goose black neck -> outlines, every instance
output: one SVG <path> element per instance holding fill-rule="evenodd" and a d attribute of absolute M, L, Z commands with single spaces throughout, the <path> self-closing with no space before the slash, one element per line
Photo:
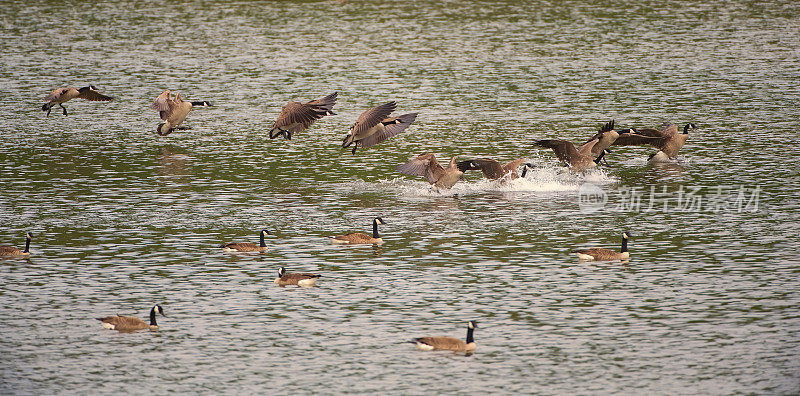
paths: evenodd
<path fill-rule="evenodd" d="M 378 224 L 377 220 L 373 220 L 373 232 L 372 234 L 373 238 L 377 238 L 376 239 L 380 237 L 378 231 Z"/>
<path fill-rule="evenodd" d="M 260 247 L 266 247 L 265 241 L 265 237 L 263 232 L 261 233 L 260 234 Z"/>
<path fill-rule="evenodd" d="M 524 166 L 523 169 L 521 176 L 521 178 L 525 178 L 528 170 L 528 167 L 526 166 Z"/>
<path fill-rule="evenodd" d="M 191 102 L 192 106 L 206 106 L 206 102 L 204 101 L 193 101 Z"/>
<path fill-rule="evenodd" d="M 468 327 L 466 339 L 466 343 L 469 344 L 474 342 L 473 331 L 474 333 L 474 328 L 470 327 Z"/>
<path fill-rule="evenodd" d="M 601 160 L 602 160 L 606 153 L 606 152 L 607 151 L 603 150 L 594 161 L 597 164 L 599 164 Z"/>
<path fill-rule="evenodd" d="M 620 252 L 623 253 L 627 252 L 628 250 L 628 238 L 624 236 L 623 236 L 621 249 Z"/>
<path fill-rule="evenodd" d="M 29 253 L 29 249 L 31 240 L 30 238 L 26 238 L 26 242 L 25 247 L 23 253 Z"/>
<path fill-rule="evenodd" d="M 691 126 L 691 124 L 687 124 L 685 125 L 683 130 L 684 134 L 688 134 L 688 131 Z"/>
<path fill-rule="evenodd" d="M 151 309 L 150 314 L 150 325 L 153 326 L 157 326 L 156 317 L 156 311 L 155 307 Z"/>

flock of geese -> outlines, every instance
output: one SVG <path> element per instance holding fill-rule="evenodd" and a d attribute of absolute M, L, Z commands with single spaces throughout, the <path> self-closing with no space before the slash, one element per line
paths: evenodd
<path fill-rule="evenodd" d="M 544 139 L 533 142 L 536 146 L 553 150 L 557 158 L 573 172 L 582 172 L 598 166 L 613 146 L 648 145 L 659 150 L 648 157 L 650 161 L 673 161 L 687 140 L 689 131 L 697 127 L 692 123 L 686 124 L 681 134 L 676 124 L 666 123 L 659 128 L 634 128 L 616 129 L 613 120 L 600 127 L 599 131 L 578 147 L 570 141 L 558 139 Z M 452 157 L 446 167 L 439 163 L 434 154 L 425 152 L 396 167 L 397 171 L 407 175 L 424 177 L 428 183 L 439 189 L 448 189 L 458 182 L 467 171 L 480 170 L 487 179 L 505 182 L 524 177 L 532 165 L 522 158 L 503 163 L 489 157 L 458 161 L 456 156 Z M 350 148 L 354 155 L 358 148 L 369 148 L 403 132 L 415 121 L 418 112 L 392 116 L 397 106 L 396 102 L 390 101 L 362 112 L 342 141 L 342 148 Z M 307 129 L 316 121 L 326 116 L 335 115 L 333 110 L 339 93 L 335 93 L 307 102 L 288 101 L 269 130 L 270 139 L 281 137 L 290 140 L 298 133 Z M 177 130 L 190 129 L 181 125 L 193 107 L 212 107 L 209 101 L 184 101 L 179 92 L 173 96 L 167 89 L 156 97 L 150 108 L 158 111 L 162 122 L 155 128 L 158 135 L 165 136 Z M 90 101 L 111 101 L 113 97 L 99 93 L 94 85 L 77 89 L 72 87 L 58 88 L 44 98 L 46 102 L 41 109 L 49 115 L 55 105 L 61 106 L 64 115 L 69 114 L 63 104 L 73 99 L 84 99 Z M 447 337 L 421 337 L 410 340 L 421 350 L 444 350 L 470 352 L 476 348 L 473 334 L 477 321 L 468 321 L 466 340 Z M 97 318 L 104 328 L 121 331 L 154 330 L 158 328 L 156 315 L 166 316 L 160 304 L 150 310 L 149 323 L 137 318 L 119 315 Z M 629 258 L 628 246 L 629 232 L 623 232 L 620 252 L 604 248 L 596 248 L 573 250 L 580 260 L 625 260 Z M 374 217 L 372 224 L 372 234 L 354 232 L 329 237 L 331 244 L 383 244 L 377 226 L 385 224 L 381 217 Z M 280 286 L 296 285 L 303 287 L 314 286 L 321 274 L 289 273 L 282 266 L 273 282 Z M 223 243 L 220 247 L 224 252 L 264 252 L 268 250 L 265 238 L 271 233 L 265 229 L 259 232 L 259 244 L 247 242 Z M 33 234 L 27 231 L 24 251 L 11 246 L 0 246 L 0 257 L 26 257 L 30 255 L 30 244 Z M 523 165 L 522 175 L 516 172 Z"/>

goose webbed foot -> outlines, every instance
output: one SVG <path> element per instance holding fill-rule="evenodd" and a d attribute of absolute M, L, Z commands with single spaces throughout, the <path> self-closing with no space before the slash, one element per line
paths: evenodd
<path fill-rule="evenodd" d="M 63 104 L 59 103 L 59 105 L 63 110 L 63 115 L 66 116 L 68 115 L 66 107 L 63 106 Z M 49 115 L 49 110 L 48 113 Z"/>
<path fill-rule="evenodd" d="M 186 130 L 190 130 L 193 128 L 189 126 L 177 126 L 179 127 L 173 129 L 178 130 L 182 130 L 180 131 Z"/>

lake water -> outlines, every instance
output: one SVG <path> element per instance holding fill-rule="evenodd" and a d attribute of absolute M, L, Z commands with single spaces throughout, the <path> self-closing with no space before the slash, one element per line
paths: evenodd
<path fill-rule="evenodd" d="M 0 9 L 0 183 L 0 244 L 22 247 L 26 229 L 36 234 L 30 259 L 0 259 L 0 356 L 0 394 L 198 393 L 203 394 L 663 394 L 667 395 L 792 394 L 800 393 L 800 197 L 797 124 L 800 117 L 800 4 L 786 1 L 699 5 L 692 2 L 382 2 L 162 2 L 11 2 Z M 612 118 L 622 127 L 696 123 L 676 165 L 649 166 L 650 147 L 620 147 L 608 156 L 609 167 L 578 176 L 562 170 L 551 151 L 532 147 L 533 140 L 558 137 L 581 142 Z M 424 180 L 397 174 L 395 166 L 427 150 L 442 158 L 529 158 L 535 169 L 525 178 L 504 186 L 471 173 L 450 192 L 433 192 Z M 395 99 L 400 113 L 420 112 L 415 124 L 400 136 L 353 155 L 340 147 L 341 139 L 362 110 Z M 287 100 L 310 100 L 334 91 L 341 95 L 335 112 L 289 141 L 268 139 L 267 130 Z M 161 138 L 154 133 L 160 118 L 148 105 L 165 89 L 217 105 L 192 111 L 185 124 L 194 128 Z M 467 320 L 478 320 L 475 355 L 420 351 L 404 341 L 424 334 L 463 337 Z M 108 103 L 71 100 L 67 118 L 56 107 L 48 118 L 41 110 L 42 98 L 56 87 L 90 85 L 118 99 Z M 119 313 L 145 318 L 155 302 L 165 307 L 158 332 L 120 333 L 103 329 L 94 318 Z M 632 231 L 630 262 L 582 263 L 569 253 L 571 248 L 600 246 L 618 249 L 622 230 Z M 374 215 L 385 219 L 383 246 L 331 246 L 324 237 L 348 231 L 368 231 Z M 265 255 L 222 254 L 216 247 L 227 241 L 256 241 L 262 227 L 274 232 Z M 323 274 L 316 288 L 276 287 L 272 282 L 278 268 Z M 601 207 L 586 205 L 587 191 L 608 201 Z"/>

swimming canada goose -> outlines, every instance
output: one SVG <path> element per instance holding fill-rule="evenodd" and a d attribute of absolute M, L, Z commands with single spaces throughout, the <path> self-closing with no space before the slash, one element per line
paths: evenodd
<path fill-rule="evenodd" d="M 103 327 L 110 330 L 127 331 L 150 329 L 151 330 L 157 330 L 158 326 L 156 322 L 156 312 L 166 317 L 160 305 L 155 305 L 150 312 L 150 323 L 148 324 L 138 318 L 116 315 L 118 316 L 112 316 L 101 318 L 95 318 L 102 322 Z"/>
<path fill-rule="evenodd" d="M 12 246 L 0 246 L 0 256 L 29 256 L 30 254 L 29 247 L 30 249 L 30 242 L 33 237 L 33 234 L 29 232 L 26 232 L 26 241 L 24 250 L 21 250 Z"/>
<path fill-rule="evenodd" d="M 438 188 L 450 189 L 463 176 L 463 172 L 456 166 L 456 156 L 452 157 L 447 168 L 442 167 L 433 153 L 425 153 L 413 158 L 404 164 L 396 166 L 397 171 L 404 174 L 414 176 L 424 176 L 428 182 Z"/>
<path fill-rule="evenodd" d="M 676 159 L 679 151 L 685 144 L 688 138 L 690 129 L 698 129 L 694 123 L 689 123 L 684 126 L 683 133 L 679 133 L 678 126 L 671 123 L 664 123 L 660 129 L 650 128 L 634 128 L 631 133 L 624 133 L 612 144 L 616 146 L 643 145 L 649 145 L 659 150 L 648 158 L 649 161 L 658 162 L 670 161 Z"/>
<path fill-rule="evenodd" d="M 499 179 L 512 180 L 516 179 L 521 176 L 517 174 L 516 169 L 525 162 L 524 158 L 517 159 L 503 164 L 496 160 L 483 158 L 457 162 L 457 168 L 463 172 L 470 170 L 481 170 L 484 176 L 488 179 L 495 180 Z M 526 169 L 530 164 L 525 164 Z"/>
<path fill-rule="evenodd" d="M 165 136 L 177 129 L 188 129 L 190 128 L 180 126 L 194 106 L 206 107 L 212 107 L 211 103 L 207 101 L 184 101 L 180 93 L 176 93 L 175 98 L 171 98 L 170 90 L 166 90 L 157 97 L 152 104 L 151 108 L 159 111 L 160 118 L 165 121 L 157 126 L 157 134 L 161 136 Z"/>
<path fill-rule="evenodd" d="M 331 237 L 331 242 L 337 244 L 381 244 L 383 241 L 378 232 L 378 225 L 383 225 L 385 224 L 381 217 L 375 217 L 373 220 L 373 229 L 372 236 L 359 232 L 354 232 L 342 235 L 339 235 Z"/>
<path fill-rule="evenodd" d="M 577 150 L 572 142 L 556 139 L 540 140 L 534 143 L 539 146 L 552 149 L 560 161 L 568 166 L 572 171 L 577 172 L 583 171 L 597 166 L 604 156 L 609 150 L 605 150 L 601 151 L 597 158 L 593 158 L 591 151 L 594 146 L 599 142 L 599 139 L 595 139 L 581 146 L 581 150 Z"/>
<path fill-rule="evenodd" d="M 576 150 L 581 151 L 585 145 L 589 144 L 596 139 L 598 141 L 591 147 L 591 154 L 594 156 L 599 156 L 604 150 L 608 150 L 611 145 L 617 140 L 620 135 L 618 131 L 614 129 L 615 120 L 611 120 L 600 128 L 598 132 L 590 138 Z"/>
<path fill-rule="evenodd" d="M 617 252 L 609 249 L 603 248 L 578 249 L 570 251 L 576 254 L 580 260 L 606 261 L 615 260 L 625 260 L 629 258 L 628 246 L 627 245 L 630 234 L 627 232 L 623 232 L 622 237 L 622 242 L 620 252 Z"/>
<path fill-rule="evenodd" d="M 291 140 L 293 134 L 300 132 L 310 127 L 313 122 L 327 115 L 335 115 L 332 109 L 336 102 L 338 93 L 335 92 L 327 96 L 304 103 L 293 101 L 288 102 L 284 107 L 269 131 L 270 140 L 282 135 L 286 140 Z"/>
<path fill-rule="evenodd" d="M 225 252 L 264 252 L 268 250 L 265 241 L 265 235 L 271 235 L 269 231 L 265 229 L 260 231 L 260 241 L 259 246 L 253 243 L 245 242 L 233 242 L 224 244 L 219 247 Z"/>
<path fill-rule="evenodd" d="M 281 286 L 292 285 L 296 285 L 304 287 L 309 286 L 314 286 L 316 282 L 317 278 L 321 277 L 321 275 L 304 273 L 286 273 L 284 267 L 280 267 L 278 272 L 278 276 L 274 282 Z"/>
<path fill-rule="evenodd" d="M 477 328 L 477 321 L 469 321 L 468 324 L 466 338 L 466 342 L 452 337 L 427 337 L 413 338 L 410 342 L 415 344 L 420 350 L 446 350 L 464 352 L 474 351 L 476 349 L 476 345 L 473 336 L 474 329 Z"/>
<path fill-rule="evenodd" d="M 389 117 L 396 107 L 395 101 L 391 101 L 363 112 L 352 126 L 343 141 L 342 148 L 353 145 L 352 154 L 355 154 L 358 147 L 367 148 L 380 143 L 406 130 L 416 118 L 419 113 L 410 113 L 395 117 Z"/>
<path fill-rule="evenodd" d="M 76 98 L 92 101 L 109 101 L 114 98 L 98 93 L 96 87 L 92 85 L 91 85 L 77 89 L 72 87 L 64 87 L 58 88 L 44 98 L 48 103 L 45 103 L 42 107 L 42 111 L 46 111 L 48 117 L 52 109 L 57 103 L 63 110 L 63 115 L 68 116 L 67 110 L 63 105 L 63 103 Z"/>

